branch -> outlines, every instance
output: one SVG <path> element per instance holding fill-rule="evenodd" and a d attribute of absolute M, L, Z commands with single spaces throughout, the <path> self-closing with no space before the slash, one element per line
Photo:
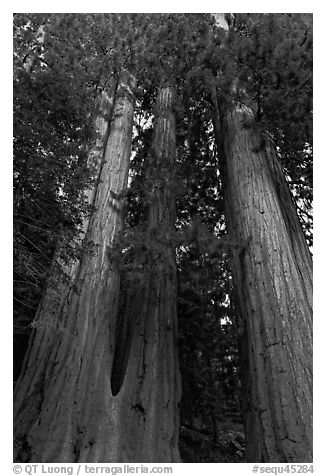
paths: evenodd
<path fill-rule="evenodd" d="M 13 298 L 14 300 L 24 305 L 25 306 L 35 310 L 36 310 L 38 309 L 25 303 L 14 297 Z"/>
<path fill-rule="evenodd" d="M 20 235 L 27 241 L 39 252 L 49 261 L 51 261 L 47 255 L 39 248 L 35 245 L 32 241 L 22 234 Z"/>

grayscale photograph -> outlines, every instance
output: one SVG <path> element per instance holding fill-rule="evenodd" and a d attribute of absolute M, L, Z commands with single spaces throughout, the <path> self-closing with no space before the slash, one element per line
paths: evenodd
<path fill-rule="evenodd" d="M 313 17 L 313 13 L 13 13 L 13 286 L 14 472 L 25 474 L 35 464 L 121 464 L 121 472 L 146 472 L 146 464 L 159 463 L 163 474 L 169 463 L 253 463 L 246 474 L 259 473 L 260 464 L 284 463 L 297 472 L 313 474 L 312 407 L 312 303 Z M 67 472 L 68 467 L 52 466 L 52 473 Z"/>

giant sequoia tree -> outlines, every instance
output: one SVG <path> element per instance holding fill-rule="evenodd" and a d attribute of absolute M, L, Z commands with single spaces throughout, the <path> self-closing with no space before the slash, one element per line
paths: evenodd
<path fill-rule="evenodd" d="M 177 352 L 176 289 L 176 272 L 175 251 L 172 243 L 172 239 L 175 222 L 175 202 L 173 188 L 173 179 L 175 156 L 175 120 L 173 111 L 174 91 L 171 86 L 162 86 L 157 93 L 155 112 L 154 134 L 150 154 L 147 159 L 149 201 L 142 242 L 137 250 L 129 249 L 130 256 L 125 267 L 123 300 L 117 324 L 114 356 L 111 375 L 111 386 L 113 397 L 113 410 L 119 423 L 117 434 L 120 440 L 117 446 L 117 460 L 123 461 L 179 462 L 178 441 L 178 432 L 179 418 L 177 405 L 180 399 L 180 381 Z"/>
<path fill-rule="evenodd" d="M 18 353 L 16 374 L 20 373 L 15 390 L 15 460 L 28 462 L 180 462 L 178 446 L 179 421 L 181 416 L 181 457 L 186 461 L 242 461 L 243 419 L 248 461 L 310 461 L 312 457 L 311 338 L 311 258 L 307 243 L 311 244 L 311 28 L 310 15 L 109 14 L 15 15 L 15 219 L 16 339 L 21 344 L 32 327 L 23 365 Z M 178 339 L 184 392 L 179 417 L 180 381 L 178 365 Z"/>
<path fill-rule="evenodd" d="M 120 77 L 113 109 L 113 116 L 95 197 L 94 208 L 85 239 L 91 246 L 91 251 L 82 255 L 70 292 L 65 297 L 65 302 L 54 311 L 53 305 L 48 309 L 48 298 L 42 305 L 38 319 L 39 324 L 32 335 L 22 374 L 23 380 L 17 383 L 17 393 L 15 397 L 15 421 L 23 437 L 28 443 L 31 452 L 30 457 L 33 461 L 69 461 L 82 459 L 87 461 L 89 452 L 99 456 L 89 456 L 92 460 L 99 458 L 107 459 L 106 455 L 100 453 L 107 447 L 86 443 L 95 439 L 99 442 L 104 441 L 107 427 L 103 428 L 90 417 L 94 411 L 104 420 L 105 401 L 110 392 L 108 375 L 110 370 L 109 358 L 118 303 L 119 273 L 115 262 L 110 257 L 109 252 L 122 226 L 121 194 L 127 186 L 133 115 L 132 89 L 134 80 L 129 80 L 129 73 L 123 73 Z M 82 411 L 87 393 L 92 397 L 87 412 Z M 83 358 L 89 354 L 89 349 L 96 349 L 91 360 Z M 44 382 L 48 377 L 49 383 L 45 393 Z M 95 403 L 98 397 L 104 403 Z M 56 406 L 60 394 L 61 404 Z M 96 408 L 102 408 L 101 413 Z"/>
<path fill-rule="evenodd" d="M 240 96 L 233 100 L 225 101 L 217 95 L 216 126 L 217 139 L 220 143 L 220 159 L 227 223 L 230 235 L 242 245 L 232 260 L 235 290 L 239 312 L 239 325 L 241 336 L 245 416 L 248 457 L 249 461 L 311 461 L 312 455 L 312 261 L 283 172 L 278 160 L 275 142 L 261 126 L 264 107 L 259 96 L 254 102 L 246 92 L 243 80 Z"/>

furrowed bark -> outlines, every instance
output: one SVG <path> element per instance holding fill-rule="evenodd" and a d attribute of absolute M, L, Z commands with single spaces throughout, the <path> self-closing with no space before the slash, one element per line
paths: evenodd
<path fill-rule="evenodd" d="M 234 240 L 242 245 L 239 252 L 235 253 L 231 262 L 236 305 L 238 311 L 243 395 L 243 406 L 246 436 L 247 462 L 312 462 L 312 261 L 282 169 L 278 161 L 274 143 L 255 125 L 253 108 L 226 103 L 213 92 L 212 97 L 216 113 L 214 127 L 219 150 L 226 216 L 228 231 Z M 217 14 L 215 20 L 228 32 L 229 27 L 224 14 Z M 238 81 L 236 77 L 232 89 L 236 90 Z"/>
<path fill-rule="evenodd" d="M 67 246 L 76 250 L 82 245 L 88 228 L 89 220 L 90 216 L 84 216 L 78 235 L 70 240 L 65 238 L 58 244 L 53 261 L 53 271 L 50 275 L 47 287 L 33 322 L 33 327 L 46 327 L 51 329 L 61 325 L 58 318 L 65 303 L 79 267 L 79 260 L 74 260 L 67 264 L 60 257 L 62 250 Z M 88 154 L 87 165 L 91 168 L 93 178 L 95 185 L 85 191 L 86 201 L 90 207 L 94 206 L 94 201 L 100 175 L 101 168 L 103 164 L 105 150 L 108 138 L 117 85 L 115 80 L 112 80 L 110 86 L 107 90 L 103 91 L 97 102 L 96 110 L 95 127 L 96 136 L 95 143 Z"/>
<path fill-rule="evenodd" d="M 84 239 L 88 227 L 89 217 L 84 217 L 82 225 L 78 236 L 69 241 L 64 238 L 58 245 L 52 263 L 52 267 L 44 294 L 42 298 L 32 324 L 33 328 L 43 329 L 44 333 L 48 334 L 50 340 L 54 330 L 60 329 L 61 325 L 60 316 L 74 282 L 79 265 L 79 261 L 72 261 L 68 264 L 63 261 L 60 256 L 63 249 L 68 243 L 70 247 L 76 248 L 80 246 Z M 88 156 L 87 165 L 92 168 L 92 174 L 96 185 L 87 190 L 85 193 L 88 204 L 93 206 L 95 194 L 104 156 L 105 149 L 108 137 L 116 89 L 116 81 L 112 81 L 109 88 L 101 94 L 96 107 L 95 129 L 96 133 L 95 143 L 91 149 Z M 31 348 L 35 347 L 34 338 L 40 332 L 34 331 L 29 341 L 29 346 L 24 359 L 20 375 L 24 375 L 25 369 L 30 356 Z"/>
<path fill-rule="evenodd" d="M 239 317 L 239 331 L 241 335 L 241 345 L 247 456 L 248 462 L 312 462 L 312 260 L 296 213 L 296 209 L 288 188 L 272 141 L 253 126 L 252 110 L 244 106 L 225 107 L 220 101 L 216 125 L 217 138 L 220 143 L 221 169 L 228 231 L 234 240 L 243 245 L 239 252 L 234 254 L 232 261 L 232 272 Z"/>
<path fill-rule="evenodd" d="M 131 278 L 120 318 L 120 325 L 123 330 L 116 334 L 115 355 L 111 378 L 117 427 L 117 460 L 135 462 L 179 462 L 178 439 L 179 416 L 177 408 L 181 391 L 177 352 L 176 279 L 175 251 L 170 243 L 171 233 L 175 225 L 175 203 L 172 177 L 175 158 L 175 119 L 172 111 L 173 89 L 169 87 L 159 89 L 156 107 L 156 119 L 149 176 L 147 181 L 151 184 L 147 236 L 144 242 L 147 251 L 143 260 L 137 258 L 143 278 L 137 282 Z"/>
<path fill-rule="evenodd" d="M 62 308 L 57 310 L 56 317 L 60 322 L 56 329 L 46 326 L 35 327 L 22 375 L 16 387 L 14 408 L 15 460 L 26 462 L 76 462 L 80 461 L 103 462 L 110 461 L 109 456 L 111 449 L 106 447 L 106 437 L 111 431 L 112 415 L 110 405 L 110 372 L 114 330 L 118 303 L 119 283 L 119 271 L 117 262 L 111 258 L 109 251 L 114 244 L 122 227 L 123 201 L 118 197 L 127 187 L 133 120 L 133 91 L 135 87 L 135 79 L 125 71 L 121 73 L 115 99 L 110 131 L 94 200 L 94 206 L 85 238 L 86 245 L 90 245 L 93 251 L 84 253 L 76 271 L 74 283 Z M 49 321 L 43 309 L 44 319 Z"/>

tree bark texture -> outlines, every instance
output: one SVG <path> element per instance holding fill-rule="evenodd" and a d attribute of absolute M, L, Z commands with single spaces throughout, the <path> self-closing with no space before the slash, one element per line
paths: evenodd
<path fill-rule="evenodd" d="M 71 239 L 65 238 L 58 244 L 53 261 L 53 271 L 50 275 L 46 289 L 33 322 L 33 327 L 39 327 L 56 328 L 60 323 L 59 317 L 67 299 L 70 289 L 74 282 L 79 266 L 79 260 L 70 261 L 67 265 L 60 257 L 63 248 L 68 245 L 72 248 L 78 249 L 83 242 L 88 228 L 89 220 L 89 216 L 84 216 L 78 235 Z M 90 207 L 94 206 L 94 202 L 101 169 L 103 162 L 112 118 L 112 114 L 117 85 L 115 80 L 110 82 L 110 87 L 103 91 L 97 102 L 95 116 L 95 142 L 88 155 L 87 164 L 91 169 L 95 185 L 90 187 L 85 193 L 87 202 Z"/>
<path fill-rule="evenodd" d="M 94 206 L 85 239 L 92 252 L 84 252 L 77 269 L 73 285 L 61 309 L 57 308 L 56 319 L 59 323 L 55 328 L 45 325 L 34 329 L 21 377 L 16 386 L 14 408 L 15 460 L 29 462 L 111 462 L 112 423 L 114 419 L 111 406 L 110 372 L 115 322 L 118 307 L 119 279 L 118 264 L 109 252 L 122 228 L 123 201 L 120 197 L 127 186 L 132 134 L 134 103 L 133 94 L 135 79 L 125 71 L 121 73 L 115 98 L 111 125 L 94 201 Z M 48 320 L 43 309 L 44 319 Z"/>
<path fill-rule="evenodd" d="M 226 107 L 220 103 L 217 125 L 221 154 L 221 168 L 224 191 L 225 211 L 229 233 L 240 245 L 240 252 L 234 252 L 232 262 L 233 280 L 239 317 L 239 332 L 241 336 L 241 343 L 247 458 L 248 462 L 312 462 L 312 260 L 297 215 L 295 206 L 289 191 L 272 141 L 254 126 L 252 110 L 244 106 Z"/>
<path fill-rule="evenodd" d="M 131 272 L 126 281 L 127 286 L 116 335 L 115 352 L 111 377 L 112 391 L 115 396 L 113 408 L 116 420 L 117 450 L 116 459 L 121 461 L 138 462 L 180 462 L 178 447 L 178 438 L 179 418 L 178 405 L 181 395 L 181 390 L 177 351 L 176 275 L 175 249 L 171 246 L 171 235 L 175 225 L 175 204 L 172 175 L 175 161 L 175 119 L 172 111 L 173 99 L 173 88 L 165 87 L 159 90 L 156 104 L 154 136 L 148 174 L 149 194 L 149 216 L 144 246 L 145 251 L 142 257 L 135 258 L 138 264 L 136 272 L 141 274 L 141 280 Z"/>

